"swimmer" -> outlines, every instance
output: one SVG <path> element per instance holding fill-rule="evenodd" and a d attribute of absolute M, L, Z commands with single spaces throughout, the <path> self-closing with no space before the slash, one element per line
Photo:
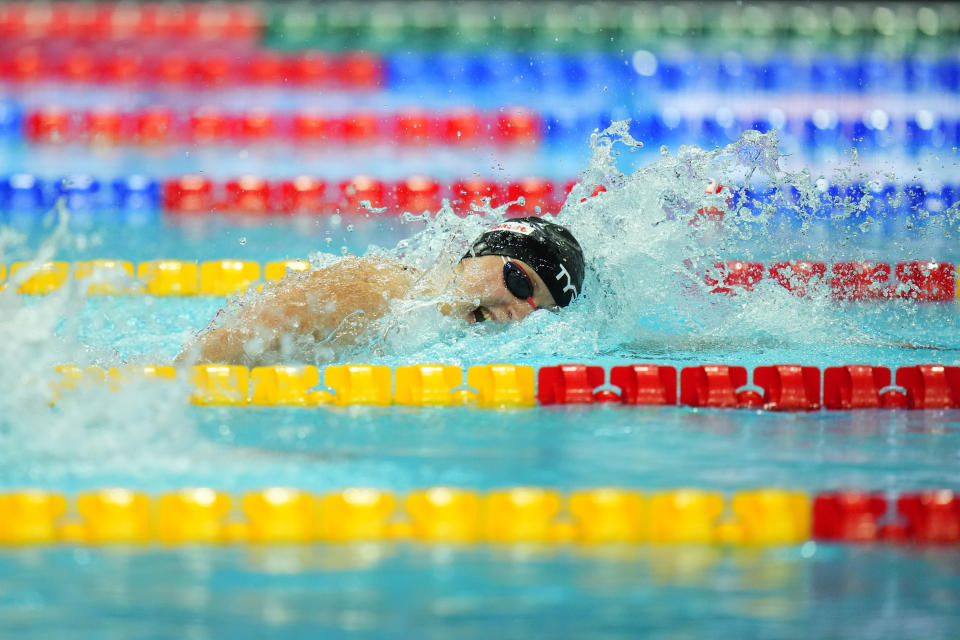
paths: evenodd
<path fill-rule="evenodd" d="M 373 323 L 393 311 L 397 301 L 436 300 L 440 312 L 471 323 L 489 321 L 500 323 L 516 322 L 538 309 L 557 310 L 570 304 L 581 292 L 584 275 L 582 247 L 566 228 L 540 218 L 529 217 L 505 221 L 484 232 L 451 270 L 427 274 L 392 259 L 347 257 L 327 267 L 291 276 L 266 286 L 261 294 L 232 312 L 219 311 L 210 325 L 193 340 L 176 359 L 178 364 L 216 363 L 255 366 L 304 360 L 304 354 L 311 354 L 310 361 L 333 358 L 337 347 L 359 346 L 369 341 Z"/>

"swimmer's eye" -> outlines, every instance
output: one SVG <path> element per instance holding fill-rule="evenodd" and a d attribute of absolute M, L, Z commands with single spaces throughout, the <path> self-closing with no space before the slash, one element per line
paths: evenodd
<path fill-rule="evenodd" d="M 510 293 L 516 297 L 527 302 L 535 311 L 539 307 L 533 302 L 534 287 L 533 282 L 529 275 L 520 266 L 513 262 L 504 259 L 503 275 L 505 286 Z"/>

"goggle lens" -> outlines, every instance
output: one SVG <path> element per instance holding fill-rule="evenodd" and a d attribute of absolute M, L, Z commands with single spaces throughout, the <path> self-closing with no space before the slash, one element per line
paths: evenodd
<path fill-rule="evenodd" d="M 533 282 L 527 273 L 516 264 L 508 261 L 504 263 L 503 274 L 505 285 L 508 291 L 517 298 L 528 301 L 532 306 L 536 307 L 532 302 L 532 298 L 534 290 Z"/>

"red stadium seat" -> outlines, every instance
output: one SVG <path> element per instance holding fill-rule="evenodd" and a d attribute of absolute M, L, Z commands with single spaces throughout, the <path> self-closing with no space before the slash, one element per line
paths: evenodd
<path fill-rule="evenodd" d="M 234 55 L 227 53 L 213 52 L 202 56 L 193 63 L 193 79 L 204 87 L 218 87 L 231 84 L 234 79 Z"/>
<path fill-rule="evenodd" d="M 181 86 L 192 82 L 193 66 L 189 57 L 185 53 L 178 51 L 171 51 L 164 54 L 155 61 L 150 70 L 151 81 L 163 85 Z"/>
<path fill-rule="evenodd" d="M 48 5 L 49 10 L 45 20 L 45 35 L 48 37 L 63 38 L 71 36 L 71 27 L 73 8 L 72 3 L 60 2 L 54 4 Z"/>
<path fill-rule="evenodd" d="M 2 70 L 3 76 L 14 82 L 26 83 L 40 79 L 45 73 L 47 66 L 47 60 L 36 46 L 24 46 L 15 50 L 12 55 L 0 57 L 0 63 Z"/>

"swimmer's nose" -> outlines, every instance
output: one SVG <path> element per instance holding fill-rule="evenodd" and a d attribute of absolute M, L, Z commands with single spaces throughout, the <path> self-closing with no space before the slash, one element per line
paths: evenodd
<path fill-rule="evenodd" d="M 507 306 L 506 310 L 510 321 L 520 321 L 535 310 L 526 300 L 516 299 Z"/>

